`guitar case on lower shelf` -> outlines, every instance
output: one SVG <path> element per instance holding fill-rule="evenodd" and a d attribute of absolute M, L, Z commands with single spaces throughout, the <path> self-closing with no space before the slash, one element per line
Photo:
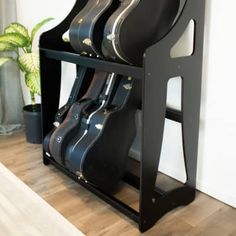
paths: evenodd
<path fill-rule="evenodd" d="M 49 148 L 50 152 L 56 161 L 60 164 L 64 164 L 64 154 L 67 146 L 71 138 L 73 138 L 79 130 L 80 126 L 81 118 L 86 110 L 95 104 L 99 97 L 100 93 L 104 86 L 108 73 L 100 71 L 96 71 L 93 78 L 88 90 L 83 97 L 72 105 L 65 119 L 53 133 L 50 139 L 49 144 Z"/>
<path fill-rule="evenodd" d="M 49 144 L 51 137 L 53 134 L 64 120 L 66 117 L 72 105 L 84 95 L 88 88 L 90 83 L 91 83 L 94 72 L 93 70 L 83 67 L 78 67 L 77 70 L 77 75 L 74 82 L 72 89 L 69 96 L 68 100 L 65 105 L 62 106 L 57 112 L 55 116 L 53 125 L 54 125 L 53 129 L 46 135 L 43 141 L 43 145 L 44 151 L 45 151 L 47 156 L 51 156 L 50 150 L 49 148 Z"/>
<path fill-rule="evenodd" d="M 78 134 L 78 135 L 68 146 L 65 159 L 65 166 L 72 172 L 76 174 L 80 178 L 108 192 L 112 192 L 115 191 L 124 174 L 129 150 L 136 133 L 135 114 L 140 101 L 141 87 L 141 81 L 125 77 L 123 77 L 120 82 L 116 92 L 109 106 L 105 109 L 98 112 L 91 121 L 87 134 L 78 142 L 75 141 L 79 139 L 83 132 Z"/>

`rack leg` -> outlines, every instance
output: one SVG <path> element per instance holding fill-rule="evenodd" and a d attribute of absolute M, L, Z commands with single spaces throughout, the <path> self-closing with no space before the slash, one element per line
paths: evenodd
<path fill-rule="evenodd" d="M 194 78 L 194 71 L 193 74 L 189 75 L 189 79 L 183 78 L 183 93 L 182 97 L 183 113 L 182 133 L 183 139 L 183 146 L 185 162 L 187 177 L 187 184 L 195 189 L 196 185 L 196 177 L 197 163 L 198 147 L 199 125 L 200 104 L 201 86 L 201 78 Z"/>
<path fill-rule="evenodd" d="M 192 1 L 190 11 L 194 12 L 192 17 L 195 21 L 195 31 L 194 48 L 194 52 L 190 59 L 186 60 L 184 64 L 183 75 L 182 103 L 183 118 L 182 129 L 183 142 L 184 154 L 187 177 L 187 185 L 193 188 L 197 187 L 196 186 L 196 175 L 197 165 L 198 145 L 199 129 L 200 113 L 201 91 L 202 64 L 203 50 L 204 28 L 205 2 L 204 0 L 199 1 Z"/>
<path fill-rule="evenodd" d="M 143 92 L 144 96 L 143 101 L 143 137 L 141 165 L 141 176 L 140 199 L 140 223 L 139 227 L 142 232 L 154 225 L 157 219 L 156 206 L 157 202 L 157 198 L 154 192 L 155 184 L 160 158 L 163 137 L 166 109 L 167 83 L 167 78 L 162 74 L 160 74 L 159 69 L 147 61 L 147 67 L 146 74 L 143 87 Z M 148 58 L 151 58 L 150 54 Z"/>
<path fill-rule="evenodd" d="M 47 58 L 43 56 L 43 52 L 40 53 L 41 61 L 40 59 L 41 73 L 41 82 L 42 104 L 42 117 L 43 125 L 42 123 L 43 133 L 43 137 L 45 137 L 48 132 L 52 129 L 52 125 L 54 121 L 54 117 L 58 109 L 60 96 L 61 78 L 61 61 L 58 61 Z"/>

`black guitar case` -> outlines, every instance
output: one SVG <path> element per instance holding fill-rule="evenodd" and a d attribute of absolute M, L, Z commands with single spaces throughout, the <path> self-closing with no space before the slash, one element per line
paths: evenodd
<path fill-rule="evenodd" d="M 87 90 L 91 81 L 92 77 L 94 73 L 92 70 L 82 67 L 78 67 L 77 70 L 77 75 L 70 93 L 68 100 L 65 105 L 61 107 L 58 111 L 55 116 L 54 127 L 46 136 L 43 141 L 43 146 L 45 151 L 48 156 L 52 156 L 50 154 L 49 146 L 49 142 L 52 134 L 65 118 L 71 106 L 83 96 Z"/>
<path fill-rule="evenodd" d="M 92 56 L 97 57 L 102 57 L 101 49 L 101 45 L 103 36 L 103 30 L 107 20 L 115 10 L 118 6 L 119 2 L 118 0 L 89 0 L 84 8 L 74 19 L 71 24 L 69 32 L 70 42 L 75 51 L 79 52 L 80 54 Z"/>
<path fill-rule="evenodd" d="M 141 81 L 125 77 L 123 77 L 120 81 L 114 97 L 110 98 L 110 102 L 105 108 L 101 110 L 93 117 L 89 126 L 88 133 L 81 139 L 82 132 L 79 132 L 75 139 L 70 142 L 66 151 L 65 164 L 66 168 L 73 172 L 86 181 L 108 192 L 112 192 L 116 189 L 119 182 L 122 178 L 124 174 L 129 149 L 135 136 L 136 131 L 135 120 L 135 113 L 140 102 L 141 90 Z"/>
<path fill-rule="evenodd" d="M 71 138 L 78 132 L 80 125 L 81 117 L 84 111 L 85 110 L 94 105 L 99 97 L 100 93 L 104 86 L 108 73 L 100 71 L 96 71 L 93 78 L 88 90 L 81 100 L 72 105 L 65 119 L 53 133 L 51 136 L 49 143 L 49 149 L 50 153 L 57 162 L 63 165 L 63 158 L 66 146 Z"/>
<path fill-rule="evenodd" d="M 123 0 L 120 4 L 119 8 L 116 10 L 106 23 L 104 31 L 104 38 L 102 44 L 102 51 L 105 57 L 114 60 L 137 65 L 142 65 L 144 51 L 150 46 L 158 41 L 167 34 L 169 30 L 170 30 L 177 15 L 179 7 L 179 0 Z"/>

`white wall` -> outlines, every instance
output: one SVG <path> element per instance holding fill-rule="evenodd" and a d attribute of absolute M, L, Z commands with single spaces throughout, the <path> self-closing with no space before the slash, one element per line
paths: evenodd
<path fill-rule="evenodd" d="M 236 86 L 236 80 L 234 71 L 235 66 L 236 42 L 234 12 L 236 8 L 236 2 L 233 0 L 227 0 L 227 5 L 224 1 L 218 0 L 207 0 L 206 19 L 206 32 L 204 58 L 204 66 L 202 92 L 201 120 L 200 127 L 199 150 L 197 185 L 200 190 L 235 207 L 236 207 L 236 148 L 236 107 L 234 103 L 236 96 L 235 90 Z M 30 27 L 42 19 L 50 16 L 55 17 L 56 20 L 46 27 L 51 27 L 59 22 L 65 17 L 74 4 L 75 0 L 52 0 L 48 1 L 44 0 L 17 0 L 18 20 Z M 161 162 L 161 170 L 181 180 L 185 178 L 183 167 L 183 158 L 180 134 L 181 130 L 180 125 L 167 120 Z M 62 103 L 66 100 L 74 78 L 74 71 L 68 64 L 63 67 L 64 73 L 64 81 L 62 91 Z M 170 86 L 171 93 L 169 97 L 168 103 L 175 107 L 179 107 L 180 95 L 180 83 L 176 79 Z"/>
<path fill-rule="evenodd" d="M 236 2 L 233 0 L 228 0 L 227 3 L 219 0 L 207 0 L 207 7 L 206 37 L 205 44 L 203 84 L 201 134 L 199 158 L 198 185 L 201 190 L 208 192 L 214 196 L 236 207 L 236 173 L 235 169 L 236 163 L 236 118 L 236 108 L 235 104 L 236 96 L 235 90 L 236 84 L 235 69 L 236 41 L 235 20 L 234 16 L 235 14 Z"/>

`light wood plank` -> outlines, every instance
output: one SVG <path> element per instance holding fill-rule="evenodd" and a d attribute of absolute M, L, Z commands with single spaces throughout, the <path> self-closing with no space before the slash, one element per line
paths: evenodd
<path fill-rule="evenodd" d="M 182 208 L 178 210 L 175 214 L 175 216 L 181 219 L 192 226 L 196 226 L 200 224 L 203 221 L 220 209 L 226 207 L 223 203 L 216 200 L 206 195 L 198 193 L 195 201 L 187 207 Z"/>
<path fill-rule="evenodd" d="M 0 184 L 1 188 L 0 195 L 0 217 L 1 235 L 18 236 L 46 236 L 50 235 L 55 236 L 59 235 L 66 236 L 68 235 L 73 236 L 80 236 L 84 235 L 68 221 L 53 208 L 35 193 L 27 186 L 15 176 L 6 168 L 0 163 Z"/>
<path fill-rule="evenodd" d="M 235 236 L 236 230 L 236 216 L 235 209 L 226 206 L 226 207 L 220 209 L 213 214 L 205 220 L 201 222 L 198 226 L 193 228 L 187 235 L 190 236 L 208 236 L 212 235 L 217 236 Z"/>

